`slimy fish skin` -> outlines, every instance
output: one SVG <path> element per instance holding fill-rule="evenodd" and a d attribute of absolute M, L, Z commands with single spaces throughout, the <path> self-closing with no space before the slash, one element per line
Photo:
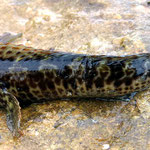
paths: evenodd
<path fill-rule="evenodd" d="M 12 132 L 14 136 L 18 136 L 20 133 L 20 120 L 21 118 L 20 105 L 24 105 L 29 104 L 36 102 L 48 101 L 56 99 L 88 98 L 104 98 L 109 99 L 126 95 L 143 90 L 147 89 L 149 87 L 150 79 L 150 54 L 146 53 L 137 55 L 119 56 L 90 55 L 68 53 L 53 51 L 39 49 L 35 49 L 30 47 L 26 47 L 22 45 L 0 44 L 0 106 L 6 108 L 7 112 L 7 123 L 9 128 Z"/>

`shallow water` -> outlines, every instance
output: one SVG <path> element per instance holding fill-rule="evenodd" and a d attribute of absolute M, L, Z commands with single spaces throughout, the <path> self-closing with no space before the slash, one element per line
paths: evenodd
<path fill-rule="evenodd" d="M 149 42 L 150 6 L 143 0 L 128 1 L 124 0 L 39 0 L 4 0 L 6 1 L 0 0 L 0 34 L 6 32 L 23 33 L 23 37 L 13 42 L 16 44 L 22 44 L 33 47 L 46 49 L 55 48 L 55 50 L 59 50 L 67 52 L 94 54 L 121 55 L 149 52 L 150 43 Z M 146 149 L 150 149 L 150 114 L 149 91 L 138 94 L 134 99 L 129 102 L 120 101 L 112 102 L 106 102 L 97 100 L 63 101 L 58 100 L 50 102 L 47 104 L 32 104 L 31 106 L 22 109 L 22 122 L 21 126 L 24 134 L 19 140 L 15 141 L 12 138 L 11 134 L 7 128 L 5 121 L 5 115 L 4 111 L 0 110 L 0 149 L 6 150 L 10 149 L 25 150 L 31 149 L 46 150 L 78 149 L 85 150 L 95 149 L 128 150 L 136 149 L 141 150 Z"/>

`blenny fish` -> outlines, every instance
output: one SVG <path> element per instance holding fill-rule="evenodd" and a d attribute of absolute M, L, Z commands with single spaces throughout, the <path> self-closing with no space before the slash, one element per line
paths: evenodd
<path fill-rule="evenodd" d="M 41 102 L 47 100 L 61 99 L 82 98 L 105 98 L 109 99 L 117 97 L 131 94 L 131 93 L 140 91 L 148 88 L 150 81 L 150 54 L 146 53 L 137 55 L 119 56 L 90 55 L 82 54 L 78 54 L 68 53 L 46 50 L 39 49 L 35 49 L 30 47 L 26 47 L 22 45 L 4 44 L 0 44 L 0 106 L 6 108 L 7 114 L 7 121 L 8 127 L 12 132 L 14 136 L 18 136 L 20 133 L 20 120 L 21 118 L 20 105 L 24 105 L 29 104 L 35 102 Z"/>

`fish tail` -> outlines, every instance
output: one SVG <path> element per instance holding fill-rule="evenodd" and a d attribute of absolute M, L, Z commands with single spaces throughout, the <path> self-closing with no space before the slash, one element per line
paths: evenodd
<path fill-rule="evenodd" d="M 14 96 L 10 93 L 5 90 L 2 90 L 1 88 L 0 93 L 1 97 L 3 100 L 5 104 L 5 106 L 7 113 L 7 125 L 9 129 L 12 133 L 14 137 L 19 137 L 21 135 L 20 126 L 21 113 L 19 103 L 15 96 Z"/>

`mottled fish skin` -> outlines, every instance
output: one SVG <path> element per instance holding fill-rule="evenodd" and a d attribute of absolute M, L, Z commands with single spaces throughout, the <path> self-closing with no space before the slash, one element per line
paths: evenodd
<path fill-rule="evenodd" d="M 0 44 L 0 94 L 1 98 L 0 101 L 0 105 L 6 108 L 7 112 L 8 120 L 8 126 L 13 133 L 13 135 L 18 135 L 20 124 L 20 120 L 21 116 L 19 103 L 23 105 L 29 104 L 33 102 L 40 102 L 44 100 L 60 99 L 71 98 L 109 98 L 121 96 L 133 93 L 139 91 L 143 90 L 149 87 L 150 77 L 150 54 L 146 53 L 144 54 L 125 56 L 120 57 L 118 56 L 87 55 L 81 54 L 76 54 L 59 52 L 32 48 L 21 45 L 4 44 Z"/>

